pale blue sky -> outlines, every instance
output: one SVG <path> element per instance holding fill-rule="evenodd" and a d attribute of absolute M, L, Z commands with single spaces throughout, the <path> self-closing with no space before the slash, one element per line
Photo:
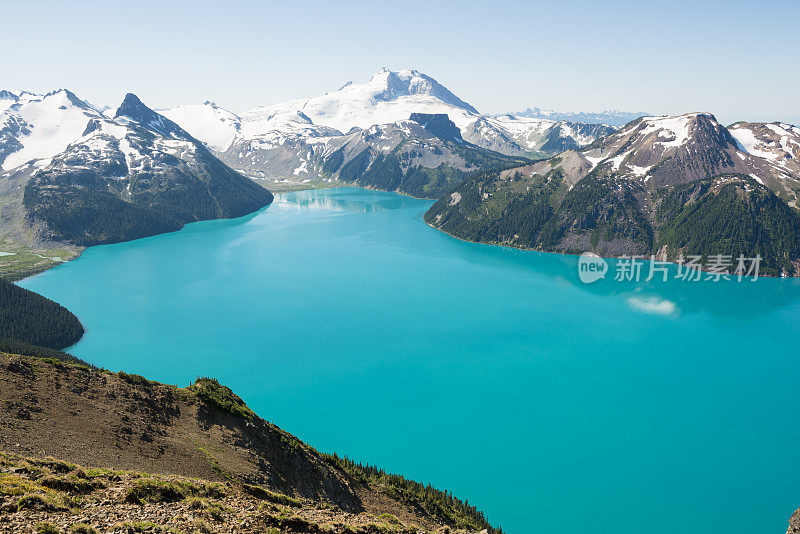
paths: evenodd
<path fill-rule="evenodd" d="M 335 90 L 348 80 L 364 81 L 384 65 L 393 69 L 416 68 L 434 77 L 485 114 L 536 106 L 567 111 L 595 111 L 614 108 L 657 113 L 712 111 L 726 124 L 735 120 L 782 120 L 800 124 L 800 3 L 796 0 L 683 2 L 615 1 L 516 2 L 500 0 L 476 2 L 425 2 L 396 0 L 392 2 L 243 2 L 109 1 L 55 2 L 40 0 L 0 1 L 1 31 L 0 87 L 42 90 L 64 86 L 90 100 L 116 105 L 127 91 L 135 92 L 147 103 L 157 108 L 212 99 L 234 111 Z"/>

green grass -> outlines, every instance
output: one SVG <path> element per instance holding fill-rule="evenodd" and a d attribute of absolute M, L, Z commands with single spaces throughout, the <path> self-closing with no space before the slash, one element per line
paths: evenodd
<path fill-rule="evenodd" d="M 105 487 L 103 483 L 99 481 L 89 480 L 83 477 L 72 475 L 62 477 L 50 475 L 39 480 L 39 484 L 44 487 L 63 492 L 78 494 L 86 494 Z"/>
<path fill-rule="evenodd" d="M 155 479 L 144 479 L 136 482 L 127 492 L 125 498 L 126 503 L 140 504 L 145 502 L 156 503 L 165 503 L 178 502 L 186 499 L 188 495 L 194 494 L 196 489 L 187 484 L 182 484 L 167 482 Z"/>
<path fill-rule="evenodd" d="M 229 388 L 220 384 L 216 379 L 205 377 L 201 377 L 196 380 L 194 384 L 186 389 L 193 394 L 199 399 L 225 413 L 242 418 L 249 421 L 253 421 L 257 418 L 256 414 Z"/>
<path fill-rule="evenodd" d="M 20 510 L 26 509 L 35 511 L 50 512 L 66 511 L 70 508 L 58 500 L 49 495 L 36 493 L 23 495 L 17 502 L 17 508 Z"/>
<path fill-rule="evenodd" d="M 51 523 L 47 522 L 43 522 L 36 525 L 36 534 L 60 534 L 59 530 L 56 526 Z"/>
<path fill-rule="evenodd" d="M 134 504 L 141 504 L 145 502 L 156 503 L 163 503 L 178 502 L 194 496 L 201 497 L 221 498 L 225 496 L 226 492 L 220 484 L 197 481 L 179 480 L 166 481 L 154 478 L 142 478 L 127 490 L 124 501 Z"/>
<path fill-rule="evenodd" d="M 22 477 L 14 473 L 0 473 L 0 497 L 5 497 L 7 501 L 15 502 L 17 508 L 44 511 L 64 511 L 69 509 L 73 503 L 64 495 L 60 492 L 43 486 L 36 482 Z M 33 474 L 37 472 L 32 469 Z"/>
<path fill-rule="evenodd" d="M 302 502 L 299 500 L 280 493 L 273 492 L 260 486 L 246 484 L 242 484 L 242 489 L 244 492 L 256 498 L 274 503 L 280 505 L 298 508 L 302 507 Z"/>
<path fill-rule="evenodd" d="M 16 281 L 40 273 L 64 262 L 73 259 L 79 255 L 82 249 L 78 247 L 70 248 L 58 248 L 48 249 L 32 248 L 12 240 L 6 239 L 0 242 L 0 251 L 12 253 L 12 255 L 0 256 L 0 278 Z"/>
<path fill-rule="evenodd" d="M 117 374 L 118 377 L 124 381 L 134 385 L 139 385 L 147 387 L 155 385 L 159 385 L 159 383 L 154 381 L 149 380 L 140 375 L 126 373 L 120 370 Z"/>

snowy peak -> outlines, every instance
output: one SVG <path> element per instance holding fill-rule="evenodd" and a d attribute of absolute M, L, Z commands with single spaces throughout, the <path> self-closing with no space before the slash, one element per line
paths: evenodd
<path fill-rule="evenodd" d="M 463 101 L 434 79 L 415 70 L 392 71 L 385 69 L 372 76 L 366 83 L 349 83 L 337 90 L 318 97 L 302 100 L 290 101 L 274 105 L 259 107 L 242 114 L 243 120 L 256 120 L 280 111 L 301 111 L 316 125 L 331 128 L 344 132 L 351 131 L 354 127 L 361 129 L 377 124 L 387 124 L 408 119 L 411 113 L 446 113 L 460 129 L 477 119 L 478 114 L 474 107 Z"/>
<path fill-rule="evenodd" d="M 666 149 L 682 147 L 688 143 L 713 143 L 723 147 L 734 146 L 735 142 L 726 129 L 709 113 L 690 113 L 682 115 L 667 117 L 643 117 L 640 122 L 634 123 L 622 132 L 633 130 L 633 134 L 640 143 L 649 143 L 655 146 L 661 146 Z"/>
<path fill-rule="evenodd" d="M 13 102 L 4 109 L 0 108 L 0 163 L 4 170 L 10 170 L 34 160 L 46 160 L 65 150 L 71 143 L 82 135 L 90 120 L 102 117 L 100 113 L 90 107 L 68 90 L 63 89 L 40 95 L 22 91 L 15 94 L 16 100 L 6 95 L 4 102 Z"/>
<path fill-rule="evenodd" d="M 229 148 L 241 130 L 242 118 L 209 100 L 202 104 L 196 105 L 183 105 L 165 110 L 160 110 L 161 114 L 179 125 L 195 138 L 203 142 L 210 148 L 219 152 L 223 152 Z"/>
<path fill-rule="evenodd" d="M 179 140 L 194 145 L 197 141 L 176 124 L 144 105 L 139 98 L 129 93 L 112 118 L 105 115 L 67 89 L 62 89 L 41 95 L 26 92 L 3 94 L 1 102 L 13 102 L 0 113 L 0 163 L 6 172 L 31 163 L 40 168 L 50 165 L 52 161 L 73 149 L 75 145 L 89 143 L 91 149 L 101 153 L 107 153 L 111 150 L 105 145 L 129 147 L 125 138 L 132 134 L 139 136 L 143 134 L 159 139 Z"/>
<path fill-rule="evenodd" d="M 751 175 L 760 181 L 765 175 L 763 164 L 739 149 L 730 132 L 709 113 L 690 113 L 676 116 L 644 117 L 632 122 L 616 133 L 600 139 L 582 151 L 584 156 L 596 166 L 599 174 L 619 176 L 638 180 L 650 187 L 658 187 L 688 182 L 717 175 L 734 173 Z"/>
<path fill-rule="evenodd" d="M 300 110 L 289 107 L 288 109 L 274 108 L 260 108 L 256 111 L 244 113 L 242 117 L 242 137 L 244 141 L 266 141 L 270 143 L 276 142 L 281 143 L 290 139 L 323 137 L 327 136 L 342 135 L 341 131 L 329 127 L 316 125 L 312 119 Z"/>
<path fill-rule="evenodd" d="M 395 72 L 386 68 L 372 77 L 368 85 L 375 85 L 376 91 L 374 95 L 375 100 L 384 101 L 392 101 L 404 96 L 423 95 L 438 99 L 446 104 L 457 107 L 478 115 L 478 111 L 474 107 L 460 99 L 449 90 L 434 79 L 414 69 Z"/>
<path fill-rule="evenodd" d="M 94 110 L 88 103 L 78 97 L 72 92 L 66 89 L 60 89 L 47 94 L 45 98 L 54 96 L 63 100 L 64 101 L 62 105 L 71 105 L 84 110 Z"/>
<path fill-rule="evenodd" d="M 153 132 L 166 137 L 182 139 L 189 139 L 192 137 L 176 124 L 143 104 L 137 96 L 129 92 L 125 97 L 122 103 L 116 112 L 114 118 L 118 120 L 120 119 L 132 121 Z"/>

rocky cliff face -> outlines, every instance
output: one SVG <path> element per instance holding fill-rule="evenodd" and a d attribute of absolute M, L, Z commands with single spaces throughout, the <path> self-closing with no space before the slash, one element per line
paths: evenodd
<path fill-rule="evenodd" d="M 411 113 L 410 120 L 422 125 L 424 129 L 433 135 L 445 141 L 451 141 L 459 143 L 463 143 L 461 132 L 446 114 L 435 114 Z"/>

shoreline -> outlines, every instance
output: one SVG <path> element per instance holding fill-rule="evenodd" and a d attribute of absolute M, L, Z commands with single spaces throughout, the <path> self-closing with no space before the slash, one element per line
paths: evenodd
<path fill-rule="evenodd" d="M 418 197 L 396 190 L 392 191 L 344 182 L 324 182 L 324 186 L 319 182 L 306 183 L 296 182 L 297 187 L 266 189 L 275 196 L 302 191 L 333 189 L 342 187 L 392 193 L 418 200 L 436 201 L 436 199 L 425 197 Z M 423 214 L 423 221 L 425 225 L 450 237 L 466 243 L 499 247 L 526 252 L 535 252 L 575 257 L 579 257 L 584 253 L 562 252 L 518 246 L 512 244 L 477 241 L 459 237 L 428 222 Z M 101 245 L 92 245 L 85 247 L 80 247 L 76 245 L 64 245 L 79 248 L 73 257 L 60 261 L 56 261 L 42 269 L 24 275 L 18 278 L 8 278 L 13 283 L 25 280 L 46 272 L 54 267 L 67 263 L 82 256 L 83 252 L 90 247 L 117 244 L 125 241 L 111 243 L 105 243 Z M 759 273 L 758 278 L 783 279 L 800 279 L 800 274 L 793 276 L 776 276 Z M 185 224 L 179 229 L 172 232 L 164 232 L 131 240 L 132 241 L 177 232 L 183 229 L 186 225 L 205 221 L 193 221 Z M 666 261 L 671 267 L 680 265 L 672 259 L 664 258 L 657 261 Z M 252 212 L 239 216 L 246 217 L 270 206 L 272 202 Z M 598 256 L 605 260 L 620 260 L 618 256 Z M 232 220 L 240 217 L 220 218 L 207 220 Z M 266 180 L 250 179 L 266 188 L 261 182 Z M 652 261 L 648 258 L 644 257 L 636 259 L 646 262 Z M 36 253 L 29 253 L 45 259 L 51 259 Z M 704 272 L 709 272 L 705 269 L 700 270 Z M 749 275 L 744 278 L 751 278 Z M 737 276 L 733 274 L 729 276 Z"/>
<path fill-rule="evenodd" d="M 452 234 L 425 221 L 423 216 L 423 221 L 427 226 L 448 236 L 457 240 L 467 243 L 498 247 L 525 252 L 534 252 L 559 255 L 579 258 L 585 253 L 579 253 L 561 252 L 530 248 L 505 244 L 470 240 Z M 751 281 L 755 281 L 761 278 L 776 279 L 793 279 L 800 280 L 800 274 L 793 276 L 775 276 L 759 273 L 757 278 Z M 681 265 L 671 259 L 656 259 L 655 261 L 663 261 L 667 263 L 671 266 L 676 266 Z M 616 256 L 603 256 L 597 255 L 604 260 L 615 260 L 626 259 Z M 649 262 L 653 260 L 646 257 L 637 257 L 636 261 Z M 737 275 L 731 273 L 726 276 L 736 277 Z M 700 269 L 700 272 L 710 272 L 705 269 Z M 751 276 L 743 276 L 743 278 L 754 278 Z"/>

